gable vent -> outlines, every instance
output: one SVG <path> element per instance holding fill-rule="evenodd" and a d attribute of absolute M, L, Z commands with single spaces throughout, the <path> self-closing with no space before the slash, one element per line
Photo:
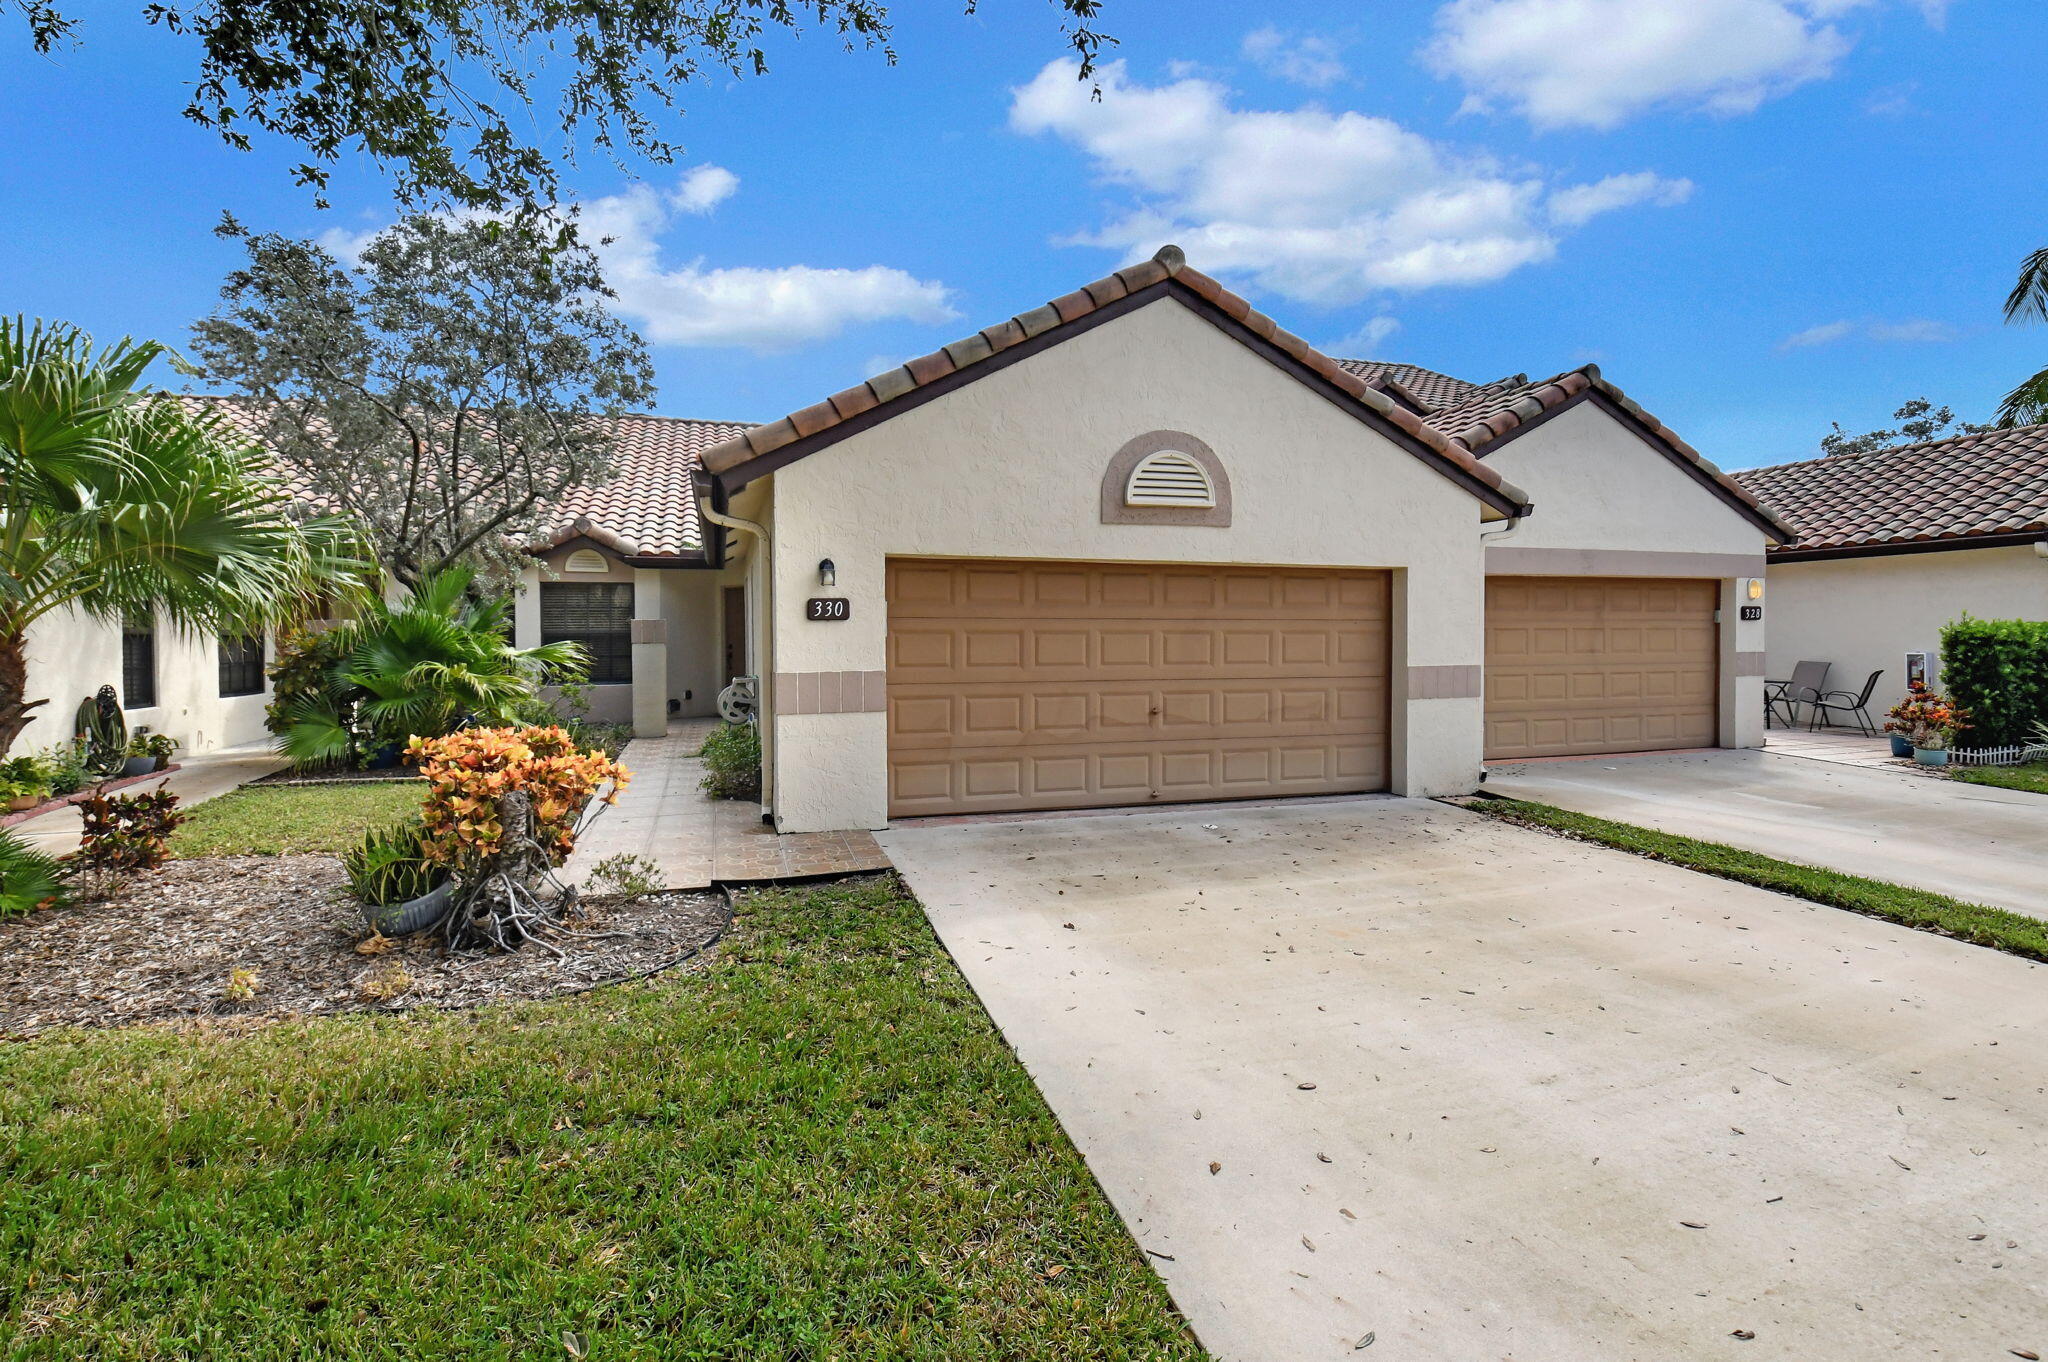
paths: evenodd
<path fill-rule="evenodd" d="M 572 552 L 564 562 L 564 571 L 576 573 L 606 573 L 609 569 L 608 563 L 602 554 L 589 548 Z"/>
<path fill-rule="evenodd" d="M 1207 470 L 1190 455 L 1176 450 L 1162 450 L 1146 456 L 1133 468 L 1126 486 L 1125 503 L 1134 506 L 1213 508 L 1216 504 L 1215 490 Z"/>

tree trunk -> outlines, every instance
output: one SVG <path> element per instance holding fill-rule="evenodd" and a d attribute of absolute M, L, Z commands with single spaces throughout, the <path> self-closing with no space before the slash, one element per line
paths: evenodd
<path fill-rule="evenodd" d="M 34 709 L 48 702 L 43 699 L 27 700 L 25 694 L 28 682 L 25 640 L 20 634 L 0 635 L 0 756 L 6 755 L 30 720 Z"/>

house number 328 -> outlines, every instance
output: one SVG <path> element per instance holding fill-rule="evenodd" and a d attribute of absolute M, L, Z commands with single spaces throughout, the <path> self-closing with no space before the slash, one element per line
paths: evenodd
<path fill-rule="evenodd" d="M 850 618 L 850 601 L 846 598 L 820 598 L 808 598 L 806 605 L 806 619 L 813 621 L 825 621 L 832 622 L 845 621 Z"/>

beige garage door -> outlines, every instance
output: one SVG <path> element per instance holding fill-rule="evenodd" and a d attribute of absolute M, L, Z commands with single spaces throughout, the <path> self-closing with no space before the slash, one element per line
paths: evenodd
<path fill-rule="evenodd" d="M 1061 808 L 1378 790 L 1386 785 L 1389 585 L 1385 573 L 1201 567 L 904 559 L 888 565 L 888 730 L 892 816 Z"/>
<path fill-rule="evenodd" d="M 1714 745 L 1717 740 L 1717 582 L 1649 579 L 1493 578 L 1488 580 L 1485 679 L 1486 757 L 1490 759 L 1638 751 Z"/>

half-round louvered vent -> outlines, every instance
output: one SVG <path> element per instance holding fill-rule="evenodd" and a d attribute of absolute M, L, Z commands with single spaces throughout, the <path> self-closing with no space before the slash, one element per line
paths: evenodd
<path fill-rule="evenodd" d="M 608 564 L 604 556 L 595 550 L 585 549 L 572 552 L 564 562 L 565 571 L 577 573 L 604 573 L 608 571 Z"/>
<path fill-rule="evenodd" d="M 1189 454 L 1175 450 L 1161 450 L 1145 457 L 1134 467 L 1127 482 L 1125 500 L 1129 506 L 1212 508 L 1216 505 L 1215 490 L 1207 470 Z"/>

